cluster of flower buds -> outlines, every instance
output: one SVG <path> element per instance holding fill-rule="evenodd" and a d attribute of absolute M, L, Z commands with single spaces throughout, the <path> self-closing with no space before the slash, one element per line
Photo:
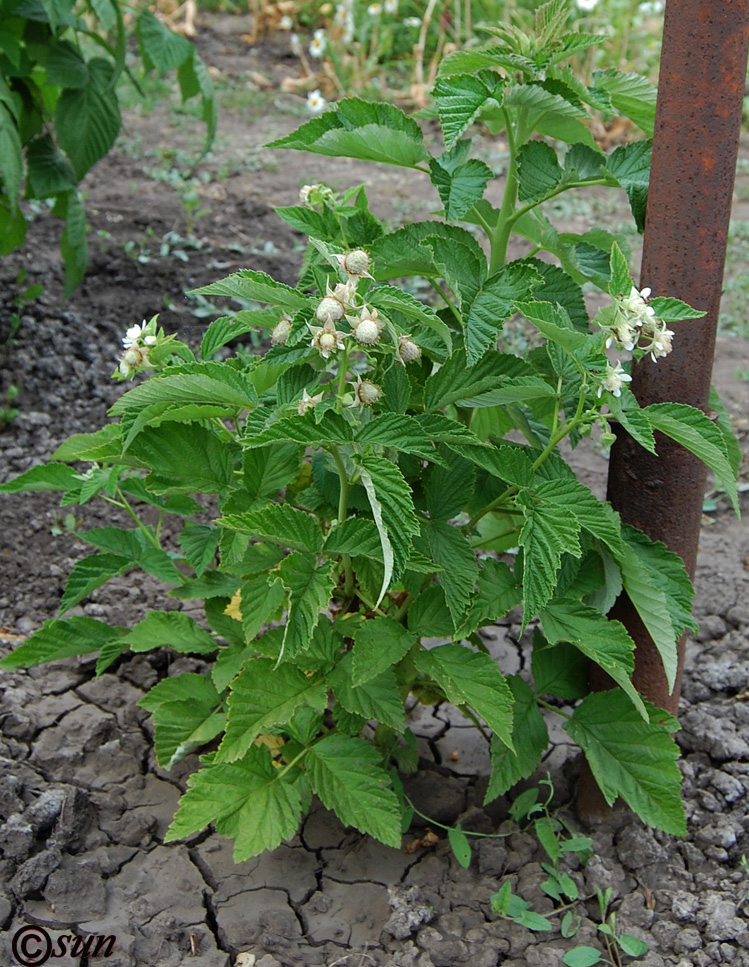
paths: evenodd
<path fill-rule="evenodd" d="M 633 285 L 629 294 L 615 299 L 613 320 L 607 327 L 609 333 L 606 343 L 608 349 L 613 343 L 628 351 L 632 351 L 636 348 L 650 354 L 653 362 L 669 354 L 672 348 L 673 331 L 667 329 L 666 324 L 658 320 L 652 306 L 647 303 L 652 289 L 646 287 L 639 291 Z"/>
<path fill-rule="evenodd" d="M 327 186 L 323 184 L 313 184 L 311 185 L 305 185 L 300 189 L 299 196 L 300 205 L 310 208 L 315 208 L 323 205 L 327 202 L 335 203 L 335 193 Z"/>
<path fill-rule="evenodd" d="M 122 340 L 124 350 L 119 362 L 118 371 L 122 377 L 129 378 L 145 368 L 153 368 L 148 357 L 148 351 L 159 344 L 159 336 L 157 332 L 157 317 L 155 316 L 148 322 L 144 321 L 139 325 L 135 325 L 129 328 Z"/>
<path fill-rule="evenodd" d="M 604 390 L 610 392 L 616 397 L 620 397 L 623 384 L 631 382 L 632 377 L 623 370 L 620 362 L 617 362 L 616 367 L 613 367 L 608 363 L 597 392 L 598 397 L 600 398 Z"/>

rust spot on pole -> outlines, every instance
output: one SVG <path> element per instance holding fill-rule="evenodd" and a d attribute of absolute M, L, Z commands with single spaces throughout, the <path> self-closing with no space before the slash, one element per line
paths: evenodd
<path fill-rule="evenodd" d="M 669 324 L 675 331 L 672 354 L 655 364 L 648 357 L 634 367 L 631 387 L 642 406 L 669 400 L 707 409 L 740 130 L 749 40 L 749 0 L 667 0 L 666 6 L 650 186 L 640 285 L 651 287 L 655 296 L 675 296 L 708 313 L 702 319 Z M 656 434 L 657 458 L 638 446 L 626 433 L 620 432 L 613 448 L 609 472 L 608 497 L 624 519 L 682 556 L 690 576 L 694 576 L 706 481 L 705 466 L 676 443 Z M 676 713 L 680 692 L 684 645 L 682 640 L 676 689 L 670 695 L 658 653 L 629 600 L 623 594 L 611 614 L 623 622 L 636 642 L 634 684 L 653 704 Z M 588 819 L 601 814 L 603 801 L 586 769 L 581 780 L 579 810 Z M 612 687 L 609 678 L 595 668 L 590 683 L 595 688 Z"/>

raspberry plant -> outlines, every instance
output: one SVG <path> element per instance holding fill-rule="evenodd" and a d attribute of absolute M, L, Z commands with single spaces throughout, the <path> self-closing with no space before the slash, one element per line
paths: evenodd
<path fill-rule="evenodd" d="M 345 99 L 274 146 L 400 165 L 431 179 L 444 210 L 441 217 L 389 232 L 370 210 L 364 186 L 337 195 L 324 185 L 304 186 L 299 205 L 278 209 L 281 218 L 310 237 L 298 284 L 293 288 L 249 268 L 197 291 L 261 304 L 208 325 L 197 354 L 152 321 L 128 330 L 117 378 L 153 371 L 113 406 L 108 426 L 67 440 L 51 459 L 1 487 L 4 491 L 59 490 L 68 506 L 99 496 L 127 512 L 135 526 L 98 528 L 78 534 L 96 550 L 73 567 L 56 617 L 1 662 L 6 669 L 98 650 L 98 673 L 129 652 L 166 647 L 212 661 L 209 674 L 185 673 L 158 683 L 139 704 L 154 716 L 156 759 L 167 768 L 195 749 L 206 749 L 167 836 L 174 841 L 215 823 L 242 861 L 294 835 L 314 793 L 346 823 L 397 847 L 409 819 L 397 774 L 417 767 L 416 744 L 403 709 L 413 700 L 449 700 L 492 731 L 490 801 L 533 772 L 549 742 L 542 708 L 562 714 L 566 731 L 581 746 L 608 802 L 621 797 L 648 823 L 675 834 L 685 833 L 673 717 L 644 701 L 632 685 L 633 643 L 622 624 L 606 616 L 616 597 L 626 590 L 659 650 L 670 682 L 676 677 L 678 637 L 693 626 L 690 582 L 678 557 L 629 526 L 578 480 L 559 450 L 593 432 L 610 442 L 612 423 L 652 451 L 657 429 L 700 456 L 736 504 L 736 448 L 723 412 L 715 422 L 691 406 L 664 403 L 641 408 L 629 388 L 624 352 L 656 362 L 672 348 L 670 322 L 702 315 L 676 299 L 636 289 L 629 272 L 624 241 L 601 229 L 559 234 L 543 211 L 544 202 L 579 186 L 606 185 L 626 191 L 639 228 L 645 218 L 650 144 L 641 139 L 604 154 L 587 127 L 588 109 L 624 113 L 650 134 L 654 107 L 653 90 L 640 78 L 608 70 L 584 86 L 564 62 L 601 38 L 566 31 L 567 5 L 555 0 L 539 9 L 533 37 L 501 24 L 484 47 L 446 57 L 432 94 L 445 148 L 432 154 L 417 123 L 392 105 Z M 68 612 L 104 581 L 138 567 L 166 583 L 170 598 L 205 601 L 204 623 L 173 610 L 156 610 L 129 629 Z M 477 631 L 521 604 L 524 628 L 533 622 L 532 680 L 502 673 Z M 494 173 L 472 154 L 467 131 L 476 119 L 507 140 L 510 156 L 500 208 L 483 197 Z M 520 357 L 497 349 L 502 324 L 520 313 L 546 340 Z M 231 340 L 258 329 L 271 335 L 268 352 L 223 357 Z M 392 279 L 423 278 L 435 289 L 434 306 L 419 301 Z M 613 680 L 610 691 L 588 694 L 587 662 L 597 662 Z M 590 321 L 583 297 L 583 283 L 606 292 L 609 302 Z M 529 256 L 507 262 L 508 242 L 514 232 L 533 243 Z M 195 494 L 212 495 L 219 509 L 209 524 Z M 161 525 L 167 515 L 180 522 L 176 544 L 166 542 Z M 544 136 L 564 144 L 560 155 Z"/>

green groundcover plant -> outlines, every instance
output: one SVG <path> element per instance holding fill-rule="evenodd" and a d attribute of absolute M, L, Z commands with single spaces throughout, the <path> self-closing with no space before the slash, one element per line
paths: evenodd
<path fill-rule="evenodd" d="M 206 151 L 215 135 L 216 119 L 213 89 L 207 70 L 190 41 L 168 29 L 146 8 L 134 14 L 120 0 L 0 0 L 0 257 L 23 245 L 28 221 L 21 204 L 22 199 L 51 200 L 53 213 L 65 221 L 60 246 L 65 265 L 65 291 L 67 295 L 81 282 L 87 266 L 86 215 L 80 183 L 92 166 L 109 152 L 122 126 L 117 87 L 125 74 L 138 88 L 138 81 L 128 65 L 128 41 L 135 39 L 144 71 L 156 70 L 161 76 L 176 70 L 182 101 L 197 96 L 201 99 L 201 116 L 206 125 Z"/>
<path fill-rule="evenodd" d="M 294 836 L 314 794 L 344 822 L 396 847 L 410 818 L 398 774 L 417 768 L 416 743 L 403 709 L 414 701 L 451 701 L 492 735 L 490 801 L 533 772 L 549 742 L 542 708 L 561 714 L 568 735 L 581 746 L 608 803 L 620 796 L 646 822 L 676 835 L 685 833 L 673 717 L 643 700 L 631 683 L 634 644 L 622 624 L 605 616 L 623 589 L 632 600 L 675 682 L 678 637 L 692 627 L 690 582 L 678 557 L 630 526 L 576 478 L 559 449 L 592 433 L 610 443 L 612 423 L 653 452 L 656 429 L 704 459 L 736 505 L 737 450 L 724 412 L 715 422 L 689 405 L 663 403 L 641 408 L 629 388 L 627 354 L 656 366 L 677 338 L 667 325 L 702 315 L 678 300 L 634 287 L 622 241 L 602 229 L 560 235 L 543 212 L 544 202 L 579 186 L 606 185 L 625 190 L 639 227 L 645 218 L 650 146 L 644 139 L 603 154 L 589 134 L 587 110 L 626 114 L 651 133 L 655 92 L 639 78 L 607 70 L 586 87 L 564 63 L 600 40 L 566 29 L 567 4 L 554 0 L 538 10 L 534 36 L 500 25 L 484 48 L 447 56 L 431 95 L 444 137 L 444 150 L 430 154 L 418 123 L 393 106 L 348 98 L 273 146 L 400 165 L 431 179 L 444 210 L 436 218 L 388 232 L 370 210 L 363 186 L 338 195 L 323 185 L 304 186 L 299 205 L 278 209 L 280 217 L 310 238 L 296 288 L 248 268 L 197 291 L 204 296 L 238 298 L 262 305 L 217 319 L 207 327 L 197 354 L 151 320 L 128 330 L 117 378 L 153 373 L 121 396 L 102 430 L 69 438 L 51 458 L 1 487 L 2 492 L 58 490 L 67 506 L 99 496 L 130 514 L 135 526 L 95 528 L 77 535 L 96 550 L 73 567 L 56 617 L 0 662 L 7 669 L 97 651 L 99 674 L 125 654 L 164 647 L 207 659 L 211 672 L 181 674 L 156 684 L 139 704 L 154 715 L 156 759 L 167 768 L 195 749 L 206 749 L 167 835 L 170 841 L 190 836 L 210 824 L 235 841 L 235 859 L 244 860 Z M 205 623 L 176 610 L 156 610 L 129 629 L 67 612 L 109 579 L 136 567 L 164 582 L 172 599 L 205 601 Z M 477 631 L 522 604 L 523 627 L 533 623 L 532 681 L 502 673 Z M 494 173 L 472 155 L 468 129 L 476 119 L 508 140 L 510 159 L 500 208 L 483 197 Z M 497 350 L 502 324 L 520 313 L 546 340 L 521 356 Z M 259 329 L 271 334 L 268 352 L 221 357 L 232 339 Z M 420 301 L 391 279 L 426 279 L 435 289 L 434 307 Z M 615 684 L 608 692 L 588 693 L 588 662 L 600 664 Z M 581 290 L 586 282 L 606 293 L 606 304 L 590 321 Z M 510 234 L 531 240 L 530 255 L 507 262 Z M 210 524 L 194 495 L 211 495 L 219 510 Z M 162 521 L 180 521 L 176 544 L 164 545 Z M 561 153 L 538 134 L 563 143 Z"/>

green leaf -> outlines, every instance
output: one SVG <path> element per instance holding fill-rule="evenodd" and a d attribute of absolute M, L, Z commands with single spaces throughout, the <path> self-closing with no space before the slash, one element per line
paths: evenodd
<path fill-rule="evenodd" d="M 197 404 L 212 404 L 243 409 L 254 406 L 257 402 L 257 393 L 249 378 L 242 373 L 227 366 L 211 362 L 202 362 L 185 367 L 188 371 L 173 375 L 166 374 L 152 378 L 125 393 L 110 409 L 110 415 L 117 416 L 140 410 L 150 404 L 166 403 L 182 405 Z"/>
<path fill-rule="evenodd" d="M 679 750 L 666 727 L 653 723 L 646 717 L 644 722 L 621 691 L 595 692 L 587 696 L 564 727 L 573 740 L 583 749 L 594 776 L 608 804 L 612 804 L 620 796 L 644 822 L 673 835 L 686 836 L 686 823 L 680 797 L 681 775 L 677 765 Z M 656 718 L 659 711 L 650 707 Z"/>
<path fill-rule="evenodd" d="M 611 248 L 610 261 L 610 272 L 609 293 L 614 299 L 618 296 L 628 296 L 633 286 L 633 281 L 630 274 L 627 261 L 618 244 L 615 241 Z"/>
<path fill-rule="evenodd" d="M 369 102 L 356 98 L 345 98 L 337 103 L 320 117 L 307 122 L 285 137 L 269 143 L 266 147 L 296 149 L 334 157 L 348 157 L 409 167 L 414 167 L 429 158 L 418 124 L 393 105 Z"/>
<path fill-rule="evenodd" d="M 464 350 L 458 350 L 434 373 L 427 378 L 424 388 L 424 406 L 429 411 L 436 411 L 450 404 L 488 392 L 496 385 L 498 372 L 497 363 L 497 354 L 492 353 L 484 356 L 476 365 L 469 367 Z"/>
<path fill-rule="evenodd" d="M 419 301 L 409 293 L 394 286 L 378 286 L 369 290 L 367 294 L 367 302 L 379 309 L 389 312 L 401 312 L 408 318 L 425 324 L 441 338 L 448 351 L 452 352 L 452 338 L 448 328 L 431 307 Z"/>
<path fill-rule="evenodd" d="M 138 15 L 137 33 L 140 50 L 146 72 L 155 68 L 160 76 L 177 69 L 187 60 L 192 57 L 193 48 L 189 40 L 171 30 L 146 9 Z"/>
<path fill-rule="evenodd" d="M 183 600 L 200 599 L 208 599 L 216 597 L 230 597 L 239 589 L 241 581 L 235 575 L 216 570 L 208 570 L 203 573 L 201 577 L 186 581 L 185 584 L 171 590 L 168 596 Z"/>
<path fill-rule="evenodd" d="M 245 640 L 249 642 L 257 635 L 263 625 L 268 622 L 281 607 L 284 599 L 284 589 L 280 582 L 276 580 L 275 575 L 271 573 L 261 573 L 243 580 L 240 587 L 240 612 L 242 616 L 242 627 Z"/>
<path fill-rule="evenodd" d="M 201 576 L 206 569 L 214 560 L 220 534 L 220 530 L 216 527 L 200 524 L 196 522 L 188 521 L 184 526 L 178 538 L 178 542 L 185 556 L 194 569 L 197 577 Z"/>
<path fill-rule="evenodd" d="M 430 164 L 431 179 L 438 191 L 445 210 L 446 221 L 459 221 L 483 195 L 488 183 L 494 176 L 492 170 L 483 162 L 477 159 L 472 159 L 450 171 L 443 167 L 436 159 L 431 159 Z"/>
<path fill-rule="evenodd" d="M 562 959 L 563 964 L 567 967 L 593 967 L 599 963 L 604 962 L 598 949 L 587 946 L 579 946 L 567 952 Z"/>
<path fill-rule="evenodd" d="M 651 141 L 639 141 L 620 146 L 608 157 L 607 166 L 609 172 L 626 192 L 637 227 L 641 233 L 644 229 L 650 173 L 652 146 Z"/>
<path fill-rule="evenodd" d="M 382 560 L 382 552 L 380 540 L 376 525 L 370 520 L 366 518 L 351 518 L 331 529 L 325 541 L 325 553 L 338 556 L 347 553 L 353 556 L 360 555 L 371 557 L 378 560 Z"/>
<path fill-rule="evenodd" d="M 330 734 L 309 748 L 305 760 L 311 786 L 326 808 L 333 810 L 342 822 L 371 835 L 388 846 L 399 848 L 401 844 L 401 812 L 397 797 L 391 786 L 390 775 L 381 767 L 381 753 L 359 738 Z"/>
<path fill-rule="evenodd" d="M 445 600 L 444 588 L 438 586 L 430 586 L 420 593 L 408 611 L 407 619 L 408 629 L 420 638 L 431 637 L 452 637 L 455 631 L 451 616 Z"/>
<path fill-rule="evenodd" d="M 361 684 L 353 684 L 353 655 L 347 652 L 328 676 L 328 684 L 332 689 L 336 699 L 348 712 L 360 716 L 366 720 L 373 720 L 402 732 L 405 726 L 403 703 L 399 694 L 397 681 L 392 668 L 387 668 Z"/>
<path fill-rule="evenodd" d="M 463 511 L 472 495 L 475 483 L 475 469 L 459 452 L 447 451 L 446 466 L 435 466 L 426 479 L 425 492 L 428 513 L 431 519 L 437 521 L 447 521 Z"/>
<path fill-rule="evenodd" d="M 152 611 L 123 637 L 123 641 L 135 652 L 145 652 L 161 647 L 167 647 L 184 654 L 210 654 L 216 651 L 218 646 L 214 638 L 198 625 L 196 621 L 180 611 Z"/>
<path fill-rule="evenodd" d="M 53 619 L 47 621 L 22 644 L 0 661 L 0 668 L 8 669 L 25 668 L 48 662 L 98 651 L 108 643 L 120 639 L 123 629 L 112 627 L 95 619 L 83 616 L 78 616 L 66 619 Z"/>
<path fill-rule="evenodd" d="M 215 738 L 224 728 L 225 715 L 216 711 L 221 699 L 210 679 L 194 673 L 187 673 L 163 681 L 154 687 L 138 704 L 153 714 L 155 726 L 154 742 L 158 764 L 167 769 L 186 755 Z"/>
<path fill-rule="evenodd" d="M 681 558 L 676 554 L 668 550 L 663 543 L 652 540 L 636 528 L 625 525 L 623 531 L 627 551 L 635 554 L 639 561 L 639 569 L 645 568 L 650 576 L 651 584 L 664 592 L 668 606 L 668 611 L 676 638 L 680 638 L 685 630 L 690 630 L 696 634 L 698 630 L 698 624 L 692 616 L 691 612 L 694 589 Z M 628 564 L 622 563 L 622 577 Z"/>
<path fill-rule="evenodd" d="M 88 264 L 87 231 L 86 213 L 81 196 L 76 190 L 71 190 L 58 196 L 54 209 L 55 214 L 63 218 L 65 223 L 60 240 L 60 249 L 65 265 L 65 275 L 64 296 L 67 297 L 82 282 Z"/>
<path fill-rule="evenodd" d="M 651 138 L 654 131 L 655 111 L 657 96 L 657 90 L 644 76 L 611 68 L 603 71 L 594 71 L 592 76 L 594 92 L 606 92 L 617 112 L 633 121 Z"/>
<path fill-rule="evenodd" d="M 674 403 L 657 403 L 646 407 L 641 411 L 647 418 L 653 428 L 674 440 L 705 463 L 715 476 L 716 484 L 727 493 L 730 499 L 736 514 L 740 516 L 736 478 L 728 458 L 725 444 L 721 430 L 700 410 L 686 404 Z"/>
<path fill-rule="evenodd" d="M 0 493 L 11 493 L 49 491 L 66 491 L 80 487 L 80 477 L 73 468 L 61 463 L 50 463 L 33 467 L 14 478 L 0 485 Z"/>
<path fill-rule="evenodd" d="M 619 515 L 608 503 L 600 500 L 570 472 L 563 477 L 547 480 L 539 484 L 534 491 L 536 499 L 548 501 L 551 506 L 562 507 L 573 515 L 582 527 L 607 545 L 616 558 L 625 550 L 621 535 L 621 523 Z"/>
<path fill-rule="evenodd" d="M 242 440 L 244 447 L 249 448 L 277 442 L 292 442 L 317 448 L 330 443 L 350 443 L 353 438 L 353 429 L 342 417 L 331 410 L 326 410 L 318 423 L 310 412 L 302 416 L 294 416 L 281 419 L 259 432 Z"/>
<path fill-rule="evenodd" d="M 351 681 L 355 686 L 364 684 L 399 662 L 417 642 L 418 638 L 412 631 L 408 631 L 402 624 L 389 617 L 379 616 L 361 622 L 354 632 L 353 662 L 351 672 Z"/>
<path fill-rule="evenodd" d="M 451 77 L 439 76 L 431 92 L 434 99 L 444 136 L 445 144 L 449 150 L 485 107 L 499 109 L 502 103 L 504 83 L 494 70 L 483 70 L 475 73 L 461 73 Z"/>
<path fill-rule="evenodd" d="M 458 529 L 445 522 L 433 520 L 423 526 L 428 540 L 432 559 L 444 570 L 439 576 L 440 585 L 444 588 L 446 601 L 454 622 L 457 625 L 463 617 L 469 600 L 473 595 L 479 570 L 474 551 L 466 539 Z"/>
<path fill-rule="evenodd" d="M 55 130 L 60 146 L 70 160 L 78 180 L 99 160 L 106 155 L 114 143 L 121 127 L 121 120 L 117 98 L 113 84 L 113 66 L 109 61 L 95 56 L 87 62 L 88 80 L 84 87 L 63 90 L 57 103 L 55 114 Z"/>
<path fill-rule="evenodd" d="M 460 865 L 464 868 L 469 868 L 472 856 L 470 844 L 466 835 L 460 826 L 448 828 L 448 840 L 452 850 L 453 854 Z"/>
<path fill-rule="evenodd" d="M 481 567 L 476 584 L 476 592 L 470 603 L 467 616 L 455 633 L 461 638 L 468 637 L 473 631 L 491 624 L 506 614 L 522 601 L 522 590 L 506 563 L 487 558 L 481 562 Z"/>
<path fill-rule="evenodd" d="M 24 173 L 22 147 L 16 123 L 13 116 L 4 103 L 0 102 L 0 174 L 11 212 L 16 212 Z"/>
<path fill-rule="evenodd" d="M 659 320 L 666 321 L 675 321 L 700 318 L 706 315 L 705 311 L 698 310 L 693 308 L 681 300 L 670 297 L 654 297 L 648 301 Z"/>
<path fill-rule="evenodd" d="M 145 481 L 148 490 L 157 494 L 220 493 L 233 482 L 232 450 L 214 432 L 201 425 L 170 424 L 162 427 L 147 427 L 135 438 L 130 448 L 131 454 L 152 469 Z"/>
<path fill-rule="evenodd" d="M 563 699 L 574 700 L 582 698 L 588 693 L 589 662 L 583 653 L 573 645 L 566 642 L 559 642 L 551 646 L 538 629 L 535 628 L 533 638 L 532 665 L 533 679 L 536 691 L 539 695 L 550 694 Z"/>
<path fill-rule="evenodd" d="M 204 155 L 209 151 L 214 141 L 217 124 L 217 112 L 214 91 L 210 75 L 206 66 L 193 47 L 191 57 L 185 60 L 178 69 L 178 80 L 183 104 L 188 98 L 199 95 L 201 99 L 201 118 L 206 126 L 206 135 L 203 146 Z"/>
<path fill-rule="evenodd" d="M 273 659 L 259 658 L 246 663 L 232 683 L 228 703 L 228 718 L 226 732 L 217 756 L 217 761 L 230 762 L 243 757 L 259 735 L 272 731 L 274 727 L 288 723 L 298 707 L 305 706 L 321 711 L 326 707 L 327 695 L 325 686 L 313 678 L 309 678 L 299 669 L 287 663 L 277 667 Z"/>
<path fill-rule="evenodd" d="M 233 859 L 238 863 L 278 846 L 281 842 L 295 836 L 302 814 L 302 785 L 280 777 L 266 746 L 252 746 L 242 760 L 235 763 L 212 763 L 189 777 L 187 793 L 181 799 L 177 813 L 165 837 L 165 843 L 188 837 L 214 822 L 219 833 L 235 840 Z"/>
<path fill-rule="evenodd" d="M 538 133 L 571 143 L 583 143 L 595 149 L 596 144 L 589 130 L 583 122 L 588 116 L 586 111 L 557 94 L 551 93 L 538 84 L 524 84 L 511 87 L 504 99 L 504 107 L 510 109 L 520 109 L 527 112 L 527 125 Z"/>
<path fill-rule="evenodd" d="M 632 957 L 640 957 L 647 953 L 649 948 L 648 943 L 630 935 L 622 934 L 615 937 L 616 942 L 625 954 Z"/>
<path fill-rule="evenodd" d="M 554 150 L 548 143 L 538 140 L 532 140 L 523 145 L 518 154 L 518 178 L 519 186 L 518 197 L 521 202 L 540 201 L 553 193 L 565 175 Z"/>
<path fill-rule="evenodd" d="M 26 148 L 26 157 L 28 168 L 28 191 L 30 196 L 39 199 L 49 197 L 75 188 L 77 180 L 70 164 L 47 134 L 33 139 Z"/>
<path fill-rule="evenodd" d="M 450 244 L 459 244 L 467 248 L 478 265 L 483 265 L 483 271 L 486 272 L 486 257 L 473 235 L 465 229 L 435 221 L 426 221 L 407 225 L 377 240 L 369 249 L 374 265 L 372 273 L 377 281 L 383 281 L 395 278 L 422 275 L 426 277 L 439 276 L 442 272 L 435 264 L 428 248 L 423 246 L 426 241 L 432 242 L 435 237 L 443 239 Z"/>
<path fill-rule="evenodd" d="M 52 455 L 52 459 L 70 462 L 81 460 L 96 462 L 110 462 L 120 455 L 121 449 L 121 432 L 118 424 L 110 423 L 98 431 L 91 433 L 75 434 L 62 443 Z"/>
<path fill-rule="evenodd" d="M 423 245 L 431 251 L 435 268 L 444 279 L 456 298 L 457 306 L 461 314 L 469 308 L 485 280 L 487 271 L 486 260 L 481 252 L 477 252 L 470 246 L 457 239 L 450 239 L 435 235 L 426 237 Z"/>
<path fill-rule="evenodd" d="M 422 650 L 417 654 L 415 662 L 418 671 L 433 678 L 452 703 L 458 705 L 466 704 L 485 720 L 495 734 L 508 748 L 512 748 L 512 737 L 513 697 L 506 680 L 502 675 L 493 659 L 485 653 L 476 653 L 461 645 L 447 644 L 428 650 Z"/>
<path fill-rule="evenodd" d="M 182 583 L 182 576 L 167 553 L 159 548 L 154 546 L 140 529 L 125 530 L 114 527 L 107 527 L 78 532 L 77 536 L 81 539 L 105 552 L 122 557 L 163 581 L 176 585 Z"/>
<path fill-rule="evenodd" d="M 563 552 L 580 558 L 581 550 L 578 537 L 580 526 L 576 516 L 568 509 L 537 498 L 533 494 L 521 493 L 517 499 L 523 513 L 524 523 L 518 538 L 518 543 L 523 549 L 524 623 L 540 611 L 553 595 L 556 587 L 556 577 Z"/>
<path fill-rule="evenodd" d="M 543 631 L 550 644 L 565 641 L 575 645 L 581 652 L 594 661 L 622 688 L 640 715 L 646 719 L 645 707 L 639 694 L 632 684 L 631 677 L 634 667 L 634 643 L 622 623 L 607 618 L 598 611 L 575 600 L 555 599 L 540 614 Z"/>
<path fill-rule="evenodd" d="M 244 301 L 254 301 L 280 307 L 293 312 L 310 307 L 309 299 L 292 287 L 276 281 L 266 273 L 249 269 L 244 269 L 223 279 L 192 291 L 192 294 L 218 296 L 224 296 Z"/>
<path fill-rule="evenodd" d="M 561 268 L 534 258 L 523 260 L 528 264 L 532 265 L 543 279 L 542 283 L 533 289 L 533 299 L 560 305 L 567 313 L 574 328 L 581 333 L 589 334 L 589 316 L 584 300 L 581 286 L 565 271 Z"/>
<path fill-rule="evenodd" d="M 249 332 L 256 331 L 259 326 L 265 328 L 276 325 L 280 315 L 276 309 L 262 309 L 260 310 L 242 310 L 231 316 L 223 316 L 210 323 L 203 337 L 200 347 L 200 358 L 205 361 L 210 360 L 219 349 L 234 339 Z"/>
<path fill-rule="evenodd" d="M 366 491 L 380 538 L 385 566 L 383 580 L 376 604 L 378 605 L 392 582 L 398 580 L 406 565 L 411 547 L 412 540 L 419 532 L 419 524 L 414 512 L 412 493 L 399 468 L 385 458 L 365 454 L 359 458 L 361 469 L 361 481 Z"/>
<path fill-rule="evenodd" d="M 50 44 L 46 50 L 45 65 L 47 83 L 62 88 L 75 89 L 85 87 L 88 81 L 89 74 L 86 62 L 73 44 L 69 41 L 57 39 Z"/>
<path fill-rule="evenodd" d="M 294 658 L 309 647 L 313 632 L 319 620 L 321 610 L 328 607 L 335 583 L 333 562 L 320 566 L 312 554 L 294 551 L 280 563 L 278 570 L 283 584 L 289 593 L 289 608 L 279 660 L 284 657 L 288 660 Z"/>
<path fill-rule="evenodd" d="M 529 776 L 535 769 L 548 745 L 549 739 L 547 728 L 532 691 L 518 675 L 510 675 L 507 679 L 514 701 L 511 739 L 514 751 L 502 744 L 493 736 L 491 747 L 491 778 L 484 799 L 485 805 L 506 792 L 520 780 Z"/>
<path fill-rule="evenodd" d="M 550 341 L 560 346 L 568 352 L 573 354 L 579 351 L 588 349 L 596 344 L 596 337 L 579 331 L 573 327 L 569 314 L 561 305 L 552 305 L 548 302 L 542 301 L 518 302 L 514 308 L 519 311 Z"/>
<path fill-rule="evenodd" d="M 228 515 L 219 519 L 216 523 L 220 526 L 241 531 L 270 542 L 299 551 L 319 552 L 322 548 L 323 536 L 317 523 L 313 517 L 287 504 L 270 503 L 261 509 L 239 514 Z"/>
<path fill-rule="evenodd" d="M 61 601 L 60 610 L 61 615 L 77 604 L 91 593 L 95 589 L 106 583 L 109 579 L 124 572 L 134 565 L 128 559 L 110 554 L 95 554 L 76 562 L 69 575 Z"/>
<path fill-rule="evenodd" d="M 384 413 L 375 417 L 363 425 L 356 435 L 355 442 L 362 445 L 372 444 L 397 449 L 405 453 L 413 454 L 425 460 L 436 462 L 439 456 L 431 437 L 423 430 L 415 416 L 390 413 Z"/>
<path fill-rule="evenodd" d="M 466 334 L 466 349 L 469 366 L 475 364 L 491 346 L 496 345 L 496 337 L 501 330 L 505 321 L 515 313 L 515 303 L 530 299 L 533 287 L 539 283 L 539 274 L 532 265 L 522 261 L 518 261 L 504 266 L 484 282 L 464 318 Z"/>

